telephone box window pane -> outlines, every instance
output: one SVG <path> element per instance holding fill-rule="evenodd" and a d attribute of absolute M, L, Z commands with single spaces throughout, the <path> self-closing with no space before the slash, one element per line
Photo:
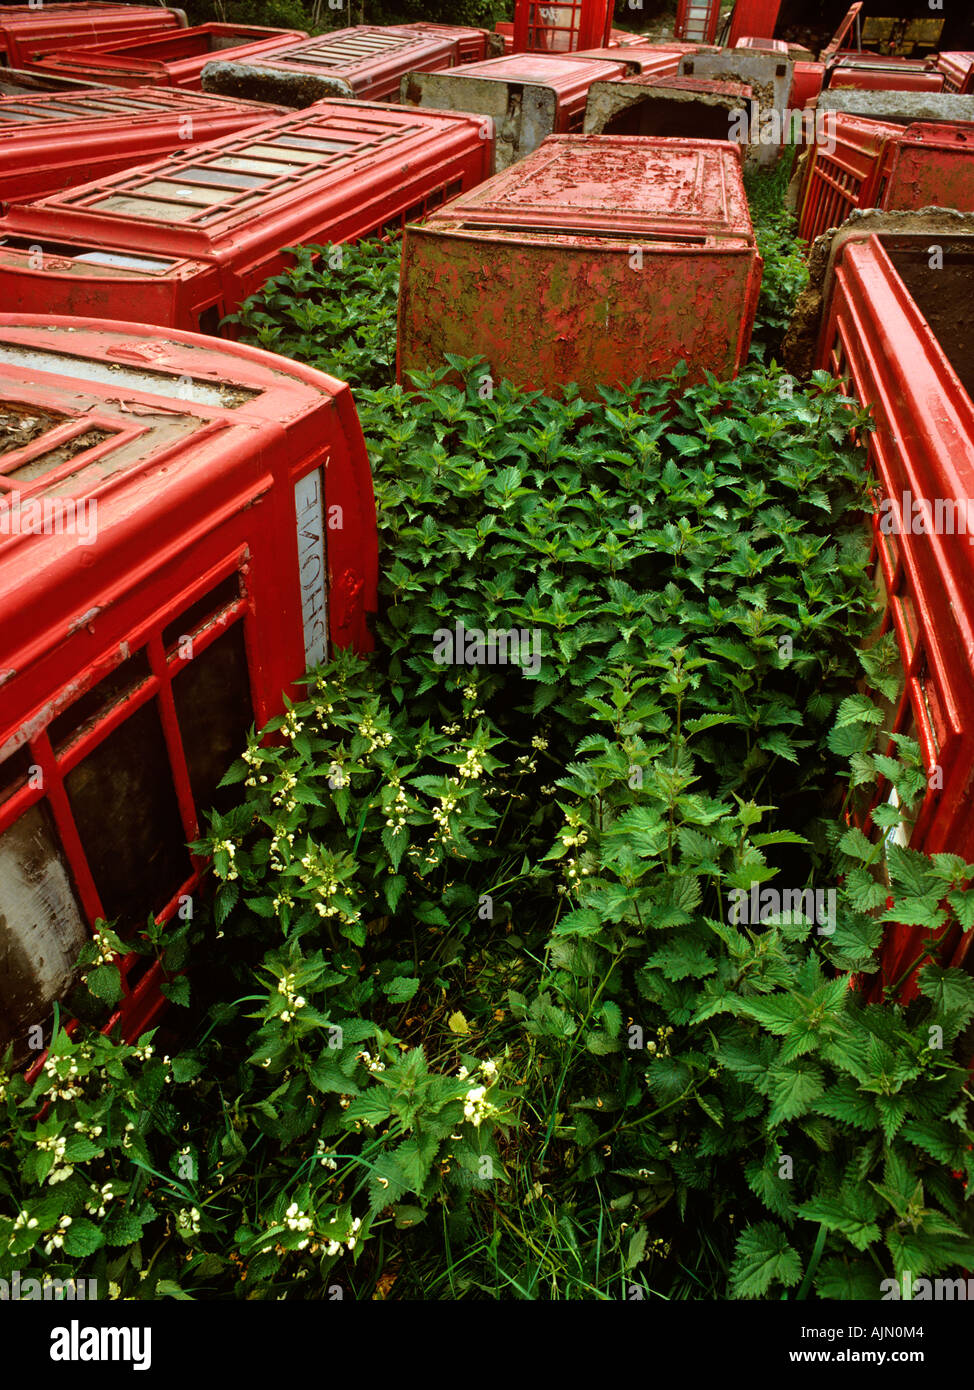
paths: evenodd
<path fill-rule="evenodd" d="M 247 731 L 254 722 L 242 622 L 236 622 L 225 633 L 179 671 L 173 680 L 173 695 L 195 803 L 200 816 L 212 807 L 225 812 L 239 795 L 238 787 L 217 788 L 219 781 L 246 745 Z"/>
<path fill-rule="evenodd" d="M 7 800 L 26 785 L 32 761 L 28 745 L 24 745 L 0 762 L 0 803 Z"/>
<path fill-rule="evenodd" d="M 48 730 L 52 744 L 59 751 L 85 726 L 91 724 L 124 696 L 149 679 L 151 671 L 146 652 L 143 648 L 117 667 L 52 721 Z"/>
<path fill-rule="evenodd" d="M 15 1056 L 26 1051 L 26 1027 L 44 1019 L 53 1003 L 67 991 L 72 979 L 77 956 L 88 935 L 75 894 L 62 849 L 46 803 L 40 802 L 31 807 L 0 836 L 0 1054 L 8 1042 L 14 1042 Z"/>
<path fill-rule="evenodd" d="M 167 650 L 177 646 L 181 638 L 192 635 L 212 616 L 241 597 L 238 572 L 234 572 L 186 609 L 164 628 L 162 636 L 163 644 Z"/>
<path fill-rule="evenodd" d="M 107 917 L 125 925 L 143 925 L 150 911 L 157 912 L 173 897 L 192 869 L 178 808 L 164 736 L 154 699 L 139 708 L 66 776 L 65 783 L 80 838 Z"/>

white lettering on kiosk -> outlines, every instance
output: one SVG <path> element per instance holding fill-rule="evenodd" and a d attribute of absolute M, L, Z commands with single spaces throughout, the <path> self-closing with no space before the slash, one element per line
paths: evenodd
<path fill-rule="evenodd" d="M 326 661 L 328 653 L 327 584 L 327 561 L 325 541 L 323 483 L 323 471 L 319 467 L 295 482 L 295 499 L 299 577 L 306 665 L 310 668 Z"/>

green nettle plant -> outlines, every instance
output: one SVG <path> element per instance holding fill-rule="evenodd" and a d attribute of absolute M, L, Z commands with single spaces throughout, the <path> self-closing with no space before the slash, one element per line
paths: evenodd
<path fill-rule="evenodd" d="M 97 1278 L 103 1296 L 131 1298 L 535 1298 L 874 1298 L 893 1280 L 967 1269 L 972 1256 L 969 1060 L 974 980 L 936 962 L 936 938 L 949 923 L 974 926 L 974 865 L 897 844 L 927 787 L 919 747 L 902 736 L 888 755 L 883 712 L 863 691 L 895 699 L 899 661 L 890 635 L 863 645 L 876 621 L 862 516 L 869 506 L 863 455 L 848 439 L 869 422 L 821 373 L 800 389 L 773 365 L 686 389 L 685 376 L 558 402 L 491 381 L 483 364 L 456 358 L 401 389 L 363 343 L 364 321 L 392 353 L 397 247 L 343 248 L 343 271 L 305 256 L 239 316 L 253 335 L 352 377 L 375 476 L 382 557 L 375 653 L 342 654 L 307 677 L 305 697 L 259 732 L 224 779 L 240 796 L 195 848 L 212 856 L 215 890 L 206 919 L 146 932 L 139 948 L 163 963 L 177 1028 L 123 1047 L 89 1026 L 57 1030 L 40 1071 L 2 1076 L 9 1137 L 0 1150 L 0 1276 Z M 129 948 L 105 925 L 87 951 L 71 1016 L 88 1021 L 119 996 L 118 957 Z M 903 1005 L 875 985 L 882 932 L 900 922 L 926 929 L 914 998 Z"/>

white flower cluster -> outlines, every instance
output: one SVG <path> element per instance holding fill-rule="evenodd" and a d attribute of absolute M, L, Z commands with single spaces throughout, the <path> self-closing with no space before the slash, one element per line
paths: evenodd
<path fill-rule="evenodd" d="M 397 832 L 405 828 L 408 809 L 408 800 L 398 777 L 393 777 L 390 784 L 396 794 L 394 800 L 387 809 L 389 813 L 385 826 Z"/>
<path fill-rule="evenodd" d="M 548 741 L 542 737 L 538 736 L 534 736 L 531 741 L 531 747 L 539 751 L 546 751 L 548 748 Z"/>
<path fill-rule="evenodd" d="M 460 724 L 450 724 L 448 725 L 441 726 L 440 732 L 445 735 L 450 736 L 455 736 L 460 733 Z"/>
<path fill-rule="evenodd" d="M 326 1245 L 325 1250 L 327 1255 L 332 1256 L 341 1253 L 343 1247 L 349 1251 L 354 1250 L 357 1240 L 357 1234 L 361 1226 L 360 1218 L 354 1218 L 351 1224 L 351 1230 L 344 1242 L 329 1240 Z"/>
<path fill-rule="evenodd" d="M 54 1156 L 54 1165 L 49 1173 L 47 1181 L 51 1186 L 70 1177 L 74 1170 L 72 1165 L 63 1162 L 67 1143 L 66 1137 L 54 1135 L 47 1138 L 39 1138 L 36 1142 L 36 1147 L 44 1151 L 52 1151 Z"/>
<path fill-rule="evenodd" d="M 93 1195 L 88 1197 L 85 1204 L 88 1211 L 100 1218 L 105 1216 L 107 1204 L 113 1200 L 115 1196 L 112 1182 L 107 1182 L 99 1189 L 96 1185 L 92 1185 L 91 1191 Z"/>
<path fill-rule="evenodd" d="M 516 765 L 519 765 L 523 771 L 535 772 L 537 768 L 536 760 L 525 755 L 526 756 L 519 756 L 516 760 Z"/>
<path fill-rule="evenodd" d="M 385 747 L 391 744 L 393 735 L 390 731 L 380 732 L 370 716 L 366 715 L 357 727 L 358 733 L 369 740 L 369 749 L 370 753 L 381 747 Z"/>
<path fill-rule="evenodd" d="M 288 712 L 282 724 L 281 732 L 285 738 L 293 739 L 299 733 L 303 730 L 304 726 L 303 722 L 299 721 L 295 712 L 292 708 Z"/>
<path fill-rule="evenodd" d="M 289 812 L 294 810 L 296 806 L 296 800 L 289 794 L 297 787 L 298 781 L 297 775 L 288 769 L 284 769 L 282 773 L 282 784 L 280 788 L 272 797 L 272 802 L 275 806 L 282 807 Z"/>
<path fill-rule="evenodd" d="M 52 1254 L 55 1249 L 62 1249 L 67 1228 L 72 1224 L 72 1218 L 69 1216 L 62 1216 L 58 1222 L 58 1226 L 54 1232 L 46 1242 L 44 1248 L 44 1253 L 48 1256 Z"/>
<path fill-rule="evenodd" d="M 356 1055 L 370 1073 L 381 1073 L 386 1069 L 385 1064 L 377 1057 L 373 1058 L 368 1051 L 363 1051 Z"/>
<path fill-rule="evenodd" d="M 291 1203 L 285 1214 L 285 1224 L 292 1231 L 304 1232 L 312 1230 L 313 1225 L 312 1218 L 302 1211 L 297 1203 Z M 296 1249 L 305 1249 L 308 1245 L 311 1237 L 306 1237 L 297 1245 Z"/>
<path fill-rule="evenodd" d="M 469 685 L 463 688 L 463 698 L 470 700 L 474 700 L 477 698 L 478 692 L 476 685 Z"/>
<path fill-rule="evenodd" d="M 77 1120 L 73 1126 L 74 1130 L 82 1134 L 89 1139 L 94 1140 L 100 1136 L 103 1131 L 102 1125 L 88 1125 L 84 1120 Z"/>
<path fill-rule="evenodd" d="M 142 1061 L 149 1061 L 154 1054 L 154 1049 L 151 1044 L 147 1043 L 140 1047 L 136 1046 L 133 1050 L 133 1056 Z M 168 1057 L 164 1060 L 168 1061 Z"/>
<path fill-rule="evenodd" d="M 473 780 L 478 780 L 483 772 L 482 754 L 483 750 L 473 747 L 467 751 L 464 762 L 459 769 L 460 778 L 469 778 Z"/>
<path fill-rule="evenodd" d="M 498 1065 L 496 1061 L 489 1059 L 475 1066 L 474 1072 L 479 1071 L 486 1080 L 486 1085 L 472 1086 L 466 1093 L 464 1099 L 464 1118 L 476 1127 L 480 1126 L 485 1119 L 497 1113 L 497 1109 L 487 1098 L 488 1089 L 498 1075 Z M 465 1080 L 474 1074 L 462 1064 L 457 1073 L 458 1080 Z"/>
<path fill-rule="evenodd" d="M 432 817 L 442 831 L 447 829 L 450 814 L 455 810 L 458 804 L 458 797 L 453 791 L 448 789 L 440 797 L 440 807 L 432 809 Z M 455 778 L 447 778 L 448 788 L 459 788 L 459 780 Z"/>
<path fill-rule="evenodd" d="M 94 933 L 94 942 L 98 948 L 98 952 L 93 963 L 94 966 L 99 966 L 110 963 L 114 958 L 115 953 L 107 937 L 96 929 Z"/>
<path fill-rule="evenodd" d="M 83 1095 L 82 1088 L 74 1083 L 79 1074 L 78 1062 L 73 1058 L 62 1058 L 54 1054 L 49 1053 L 44 1062 L 43 1069 L 51 1083 L 47 1088 L 47 1093 L 56 1099 L 73 1100 Z M 58 1064 L 63 1061 L 69 1062 L 67 1072 L 62 1082 Z"/>
<path fill-rule="evenodd" d="M 581 824 L 581 816 L 576 812 L 570 812 L 567 816 L 567 823 L 563 828 L 560 836 L 562 843 L 566 848 L 579 847 L 585 844 L 588 839 L 588 835 Z"/>
<path fill-rule="evenodd" d="M 38 1221 L 35 1217 L 30 1217 L 26 1210 L 21 1210 L 13 1224 L 13 1232 L 23 1229 L 35 1229 L 38 1225 Z M 14 1236 L 12 1233 L 8 1243 L 13 1244 Z"/>
<path fill-rule="evenodd" d="M 227 881 L 232 881 L 238 878 L 238 873 L 234 864 L 235 848 L 234 844 L 228 840 L 221 840 L 214 842 L 213 849 L 214 855 L 222 850 L 228 855 L 229 863 L 225 877 Z"/>
<path fill-rule="evenodd" d="M 280 872 L 285 866 L 281 858 L 281 846 L 285 844 L 292 848 L 294 843 L 294 833 L 289 831 L 285 824 L 275 826 L 269 848 L 270 862 L 271 868 Z"/>
<path fill-rule="evenodd" d="M 326 704 L 315 704 L 315 713 L 319 720 L 324 723 L 327 722 L 327 718 L 333 711 L 333 706 L 330 702 Z"/>
<path fill-rule="evenodd" d="M 292 971 L 280 978 L 278 984 L 278 993 L 283 995 L 289 1007 L 280 1014 L 282 1021 L 286 1023 L 291 1021 L 299 1010 L 306 1007 L 306 1001 L 303 996 L 296 993 L 295 982 L 295 975 Z"/>
<path fill-rule="evenodd" d="M 176 1215 L 176 1222 L 178 1230 L 188 1235 L 195 1235 L 200 1233 L 200 1211 L 194 1206 L 190 1208 L 181 1208 Z"/>
<path fill-rule="evenodd" d="M 337 1170 L 337 1162 L 328 1149 L 323 1139 L 318 1139 L 316 1147 L 316 1155 L 319 1159 L 320 1165 L 325 1168 L 332 1171 Z"/>

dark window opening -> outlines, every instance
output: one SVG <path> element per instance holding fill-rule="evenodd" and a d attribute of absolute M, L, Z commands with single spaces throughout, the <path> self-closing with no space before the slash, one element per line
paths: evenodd
<path fill-rule="evenodd" d="M 219 305 L 215 304 L 208 307 L 198 315 L 198 326 L 200 333 L 212 336 L 219 336 L 219 329 L 222 316 Z"/>
<path fill-rule="evenodd" d="M 153 699 L 138 709 L 65 777 L 65 786 L 79 834 L 107 919 L 117 919 L 120 928 L 143 925 L 150 910 L 159 913 L 192 871 L 174 787 L 168 754 L 156 703 Z"/>
<path fill-rule="evenodd" d="M 247 732 L 254 721 L 250 692 L 243 626 L 239 621 L 178 672 L 171 685 L 195 804 L 200 815 L 213 806 L 222 813 L 229 809 L 240 791 L 234 786 L 218 789 L 219 781 L 245 746 Z"/>
<path fill-rule="evenodd" d="M 32 761 L 30 749 L 26 744 L 0 762 L 0 803 L 7 800 L 26 785 Z"/>

